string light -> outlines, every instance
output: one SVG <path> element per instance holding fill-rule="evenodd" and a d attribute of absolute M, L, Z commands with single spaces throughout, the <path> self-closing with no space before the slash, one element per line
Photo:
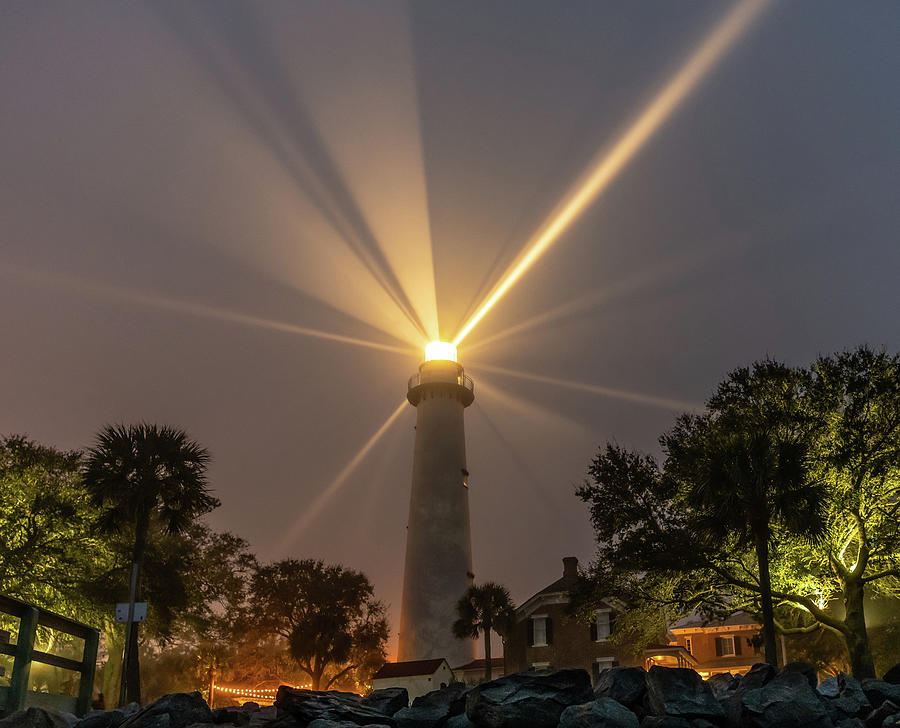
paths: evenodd
<path fill-rule="evenodd" d="M 214 684 L 212 687 L 213 691 L 238 697 L 255 699 L 273 702 L 277 694 L 278 688 L 259 688 L 227 687 Z M 295 689 L 312 689 L 312 683 L 300 685 L 286 685 Z"/>

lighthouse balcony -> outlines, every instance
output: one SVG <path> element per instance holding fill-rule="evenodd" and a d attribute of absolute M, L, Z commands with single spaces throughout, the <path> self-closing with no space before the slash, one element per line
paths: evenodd
<path fill-rule="evenodd" d="M 443 372 L 443 376 L 434 376 L 434 373 L 420 371 L 409 378 L 407 398 L 411 404 L 417 405 L 424 396 L 441 396 L 457 397 L 467 408 L 474 400 L 474 383 L 471 377 L 465 374 L 461 366 L 456 371 L 452 377 Z"/>

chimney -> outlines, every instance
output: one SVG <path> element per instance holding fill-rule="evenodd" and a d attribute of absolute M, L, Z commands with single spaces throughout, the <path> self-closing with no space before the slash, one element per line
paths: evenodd
<path fill-rule="evenodd" d="M 573 556 L 563 557 L 563 578 L 570 579 L 575 579 L 578 575 L 578 558 Z"/>

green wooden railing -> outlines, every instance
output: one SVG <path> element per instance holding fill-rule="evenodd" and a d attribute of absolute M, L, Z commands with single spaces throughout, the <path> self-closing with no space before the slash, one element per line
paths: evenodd
<path fill-rule="evenodd" d="M 0 642 L 0 653 L 12 656 L 14 661 L 9 685 L 6 689 L 5 705 L 0 691 L 0 709 L 10 712 L 27 707 L 29 703 L 40 702 L 39 694 L 31 693 L 28 688 L 32 662 L 36 662 L 74 671 L 79 673 L 79 688 L 74 708 L 75 715 L 82 716 L 90 709 L 99 641 L 99 630 L 81 623 L 0 593 L 0 612 L 18 618 L 19 625 L 15 644 Z M 83 639 L 83 653 L 80 661 L 36 650 L 34 646 L 36 632 L 39 625 Z"/>

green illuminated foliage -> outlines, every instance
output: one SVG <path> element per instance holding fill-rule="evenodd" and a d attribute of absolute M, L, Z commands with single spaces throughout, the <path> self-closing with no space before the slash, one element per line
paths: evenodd
<path fill-rule="evenodd" d="M 661 440 L 666 456 L 661 468 L 652 457 L 633 454 L 611 444 L 596 457 L 578 494 L 590 506 L 598 549 L 591 580 L 578 602 L 583 611 L 602 595 L 618 596 L 634 605 L 639 614 L 664 613 L 667 624 L 694 610 L 719 617 L 740 608 L 762 616 L 767 592 L 775 600 L 769 633 L 798 634 L 828 630 L 842 639 L 854 675 L 864 678 L 875 674 L 863 604 L 868 595 L 900 597 L 900 357 L 863 349 L 819 359 L 811 368 L 791 370 L 768 361 L 734 373 L 718 389 L 701 417 L 683 416 Z"/>
<path fill-rule="evenodd" d="M 0 441 L 0 544 L 0 591 L 45 608 L 91 622 L 99 615 L 95 605 L 82 591 L 83 584 L 98 577 L 111 555 L 105 540 L 97 536 L 92 529 L 94 514 L 89 498 L 81 486 L 78 452 L 62 452 L 33 442 L 21 436 L 9 436 Z"/>

